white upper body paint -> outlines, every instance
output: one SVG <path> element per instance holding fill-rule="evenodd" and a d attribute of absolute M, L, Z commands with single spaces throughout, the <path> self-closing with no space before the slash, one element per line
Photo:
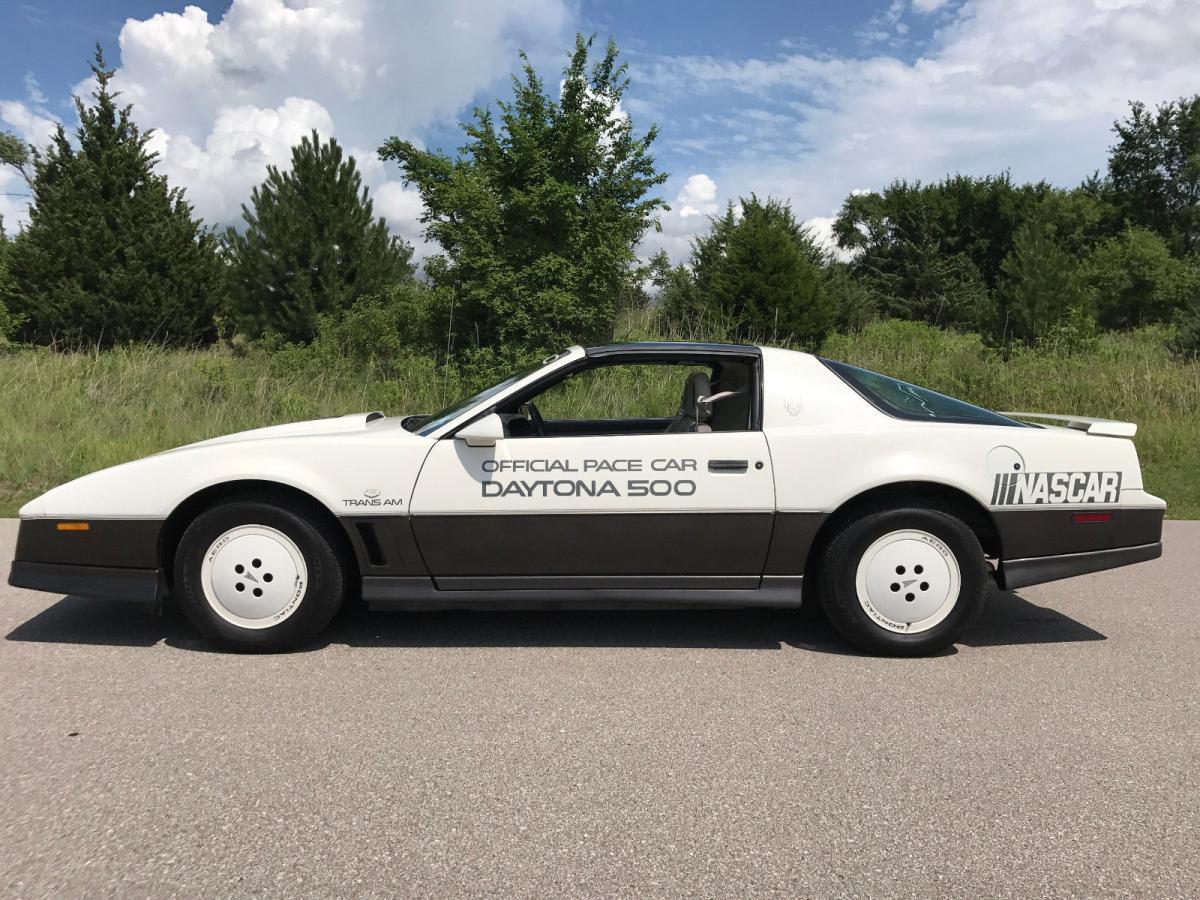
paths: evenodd
<path fill-rule="evenodd" d="M 957 488 L 988 508 L 1087 507 L 1165 507 L 1165 502 L 1145 492 L 1133 442 L 1071 428 L 962 424 L 898 419 L 880 411 L 813 355 L 762 347 L 762 431 L 500 438 L 491 447 L 472 447 L 452 434 L 494 404 L 585 356 L 576 346 L 482 403 L 465 407 L 424 436 L 402 429 L 399 419 L 359 414 L 259 429 L 193 444 L 85 476 L 48 492 L 20 509 L 22 518 L 164 518 L 196 492 L 230 481 L 263 481 L 284 484 L 311 495 L 337 515 L 749 511 L 831 511 L 871 488 L 906 482 L 929 482 Z M 712 460 L 746 460 L 745 472 L 708 471 Z"/>

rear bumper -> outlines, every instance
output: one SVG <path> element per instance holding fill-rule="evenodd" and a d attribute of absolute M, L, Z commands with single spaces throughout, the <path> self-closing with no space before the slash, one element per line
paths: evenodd
<path fill-rule="evenodd" d="M 1156 559 L 1162 556 L 1162 543 L 1158 541 L 1141 545 L 1075 553 L 1002 561 L 997 574 L 997 581 L 1002 588 L 1009 590 Z"/>
<path fill-rule="evenodd" d="M 20 561 L 14 561 L 7 583 L 16 587 L 61 594 L 124 601 L 153 608 L 157 606 L 165 592 L 164 580 L 159 569 L 141 569 Z"/>

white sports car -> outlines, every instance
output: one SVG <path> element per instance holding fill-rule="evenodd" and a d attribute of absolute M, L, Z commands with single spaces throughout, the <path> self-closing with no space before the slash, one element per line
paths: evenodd
<path fill-rule="evenodd" d="M 347 596 L 359 593 L 376 609 L 506 606 L 623 607 L 675 605 L 796 607 L 811 593 L 846 639 L 871 653 L 927 654 L 953 643 L 980 613 L 990 580 L 1008 589 L 1158 558 L 1165 502 L 1144 490 L 1131 424 L 1075 417 L 995 413 L 902 381 L 808 354 L 763 347 L 696 343 L 634 343 L 567 350 L 433 415 L 389 418 L 377 412 L 264 428 L 201 442 L 95 473 L 51 490 L 23 507 L 11 585 L 158 605 L 170 594 L 198 629 L 218 644 L 244 650 L 281 650 L 306 642 L 326 625 Z M 591 404 L 604 412 L 590 419 L 564 414 Z M 669 384 L 671 408 L 660 409 Z"/>

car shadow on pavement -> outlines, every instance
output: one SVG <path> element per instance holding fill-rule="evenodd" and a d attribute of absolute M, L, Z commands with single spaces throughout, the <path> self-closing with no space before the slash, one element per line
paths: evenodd
<path fill-rule="evenodd" d="M 5 638 L 11 641 L 46 642 L 89 645 L 149 647 L 166 640 L 190 638 L 190 626 L 178 611 L 169 608 L 161 615 L 156 615 L 132 604 L 70 596 L 66 596 L 15 628 Z"/>
<path fill-rule="evenodd" d="M 306 650 L 317 650 L 332 644 L 356 647 L 616 647 L 702 649 L 779 649 L 785 645 L 817 653 L 856 654 L 812 605 L 799 610 L 773 609 L 576 610 L 564 611 L 458 611 L 371 613 L 360 604 L 350 604 Z M 12 641 L 147 647 L 163 642 L 174 648 L 201 651 L 209 649 L 172 606 L 157 616 L 127 605 L 67 596 L 15 628 L 6 637 Z M 1104 635 L 1063 613 L 1033 604 L 1015 593 L 992 590 L 983 615 L 960 642 L 973 648 L 1105 640 Z"/>
<path fill-rule="evenodd" d="M 990 591 L 984 610 L 979 619 L 958 642 L 973 647 L 1103 641 L 1107 636 L 1053 608 L 1039 606 L 1014 593 L 993 587 Z"/>

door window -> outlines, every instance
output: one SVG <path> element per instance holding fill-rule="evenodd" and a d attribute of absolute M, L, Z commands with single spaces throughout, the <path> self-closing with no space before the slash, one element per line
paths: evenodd
<path fill-rule="evenodd" d="M 600 365 L 573 373 L 539 393 L 513 402 L 506 418 L 511 437 L 550 437 L 587 434 L 608 435 L 659 433 L 699 433 L 752 430 L 753 364 L 748 361 L 722 359 L 714 361 L 690 360 L 668 363 L 633 363 Z"/>

